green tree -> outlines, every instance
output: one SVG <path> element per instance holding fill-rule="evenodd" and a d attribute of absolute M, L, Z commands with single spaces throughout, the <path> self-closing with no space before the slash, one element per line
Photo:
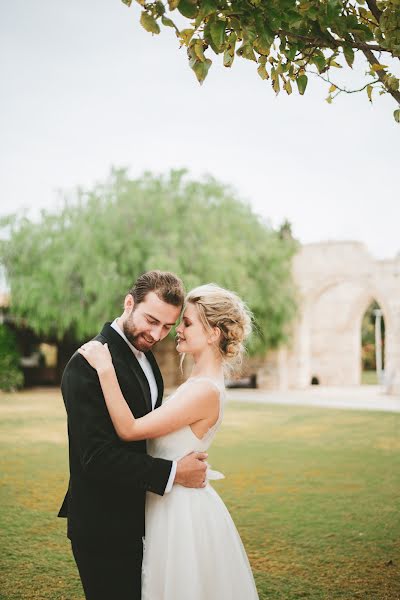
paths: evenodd
<path fill-rule="evenodd" d="M 179 0 L 157 1 L 136 0 L 143 8 L 140 19 L 142 26 L 154 35 L 160 33 L 160 26 L 174 28 L 181 46 L 186 46 L 190 65 L 201 84 L 204 80 L 212 63 L 210 54 L 222 54 L 225 67 L 231 67 L 236 55 L 255 62 L 259 76 L 265 80 L 269 79 L 276 94 L 283 90 L 288 94 L 292 94 L 292 83 L 301 95 L 305 93 L 309 74 L 315 74 L 327 83 L 329 104 L 338 94 L 365 90 L 370 102 L 375 88 L 381 93 L 388 93 L 400 104 L 399 78 L 392 71 L 397 68 L 400 55 L 400 0 Z M 352 68 L 356 55 L 361 55 L 366 62 L 365 82 L 358 90 L 349 90 L 338 83 L 335 75 L 331 80 L 331 73 L 343 67 Z M 185 27 L 179 28 L 171 18 L 176 11 L 187 22 Z M 394 111 L 395 120 L 400 122 L 400 107 Z M 129 7 L 133 0 L 122 0 Z M 383 62 L 390 62 L 390 67 Z"/>
<path fill-rule="evenodd" d="M 15 336 L 11 330 L 5 324 L 0 324 L 0 390 L 7 391 L 11 391 L 21 387 L 23 384 L 24 378 L 19 363 L 20 356 L 17 347 Z"/>
<path fill-rule="evenodd" d="M 132 281 L 142 272 L 155 268 L 175 271 L 182 277 L 188 289 L 201 283 L 214 282 L 233 289 L 243 296 L 254 313 L 259 334 L 254 336 L 253 351 L 259 351 L 275 346 L 286 339 L 289 323 L 295 312 L 295 293 L 291 276 L 291 260 L 298 244 L 291 238 L 283 238 L 238 198 L 230 188 L 209 177 L 199 181 L 190 180 L 183 171 L 173 171 L 167 176 L 155 176 L 147 172 L 139 179 L 130 179 L 125 170 L 113 170 L 106 182 L 87 191 L 78 190 L 75 198 L 67 202 L 58 214 L 43 211 L 39 222 L 15 215 L 2 220 L 6 233 L 1 244 L 3 261 L 11 291 L 11 311 L 15 317 L 26 320 L 36 333 L 60 340 L 64 338 L 81 340 L 95 334 L 102 323 L 114 315 Z"/>

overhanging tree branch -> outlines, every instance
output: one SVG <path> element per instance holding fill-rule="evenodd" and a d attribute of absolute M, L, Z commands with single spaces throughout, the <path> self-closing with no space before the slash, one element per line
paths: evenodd
<path fill-rule="evenodd" d="M 399 77 L 377 61 L 381 54 L 392 59 L 399 59 L 398 18 L 398 0 L 340 0 L 296 2 L 288 6 L 277 1 L 249 0 L 135 0 L 142 8 L 140 23 L 151 34 L 160 34 L 161 26 L 175 28 L 181 46 L 187 46 L 189 64 L 199 82 L 203 83 L 212 64 L 210 54 L 223 55 L 223 65 L 231 68 L 237 57 L 253 61 L 262 80 L 270 80 L 274 93 L 280 93 L 280 83 L 287 94 L 292 94 L 292 83 L 296 84 L 300 96 L 306 92 L 308 77 L 314 64 L 320 74 L 329 72 L 332 67 L 353 68 L 357 51 L 363 53 L 370 66 L 365 74 L 364 81 L 359 87 L 360 92 L 365 89 L 370 100 L 373 86 L 379 85 L 400 104 Z M 187 22 L 178 29 L 167 14 L 180 13 L 180 18 Z M 395 119 L 400 123 L 400 108 L 394 112 Z M 121 0 L 129 5 L 134 0 Z M 369 75 L 375 79 L 371 84 Z"/>
<path fill-rule="evenodd" d="M 288 31 L 280 30 L 277 34 L 282 34 L 288 37 L 291 37 L 300 41 L 308 42 L 313 46 L 317 46 L 321 48 L 327 48 L 336 49 L 340 48 L 349 43 L 342 40 L 337 40 L 331 37 L 329 40 L 321 38 L 318 38 L 307 36 L 302 35 Z M 351 45 L 354 49 L 361 50 L 366 50 L 391 53 L 388 49 L 376 44 L 369 44 L 357 41 L 351 41 Z"/>
<path fill-rule="evenodd" d="M 351 90 L 344 88 L 340 86 L 334 82 L 329 78 L 325 77 L 319 73 L 315 71 L 309 71 L 311 74 L 315 75 L 321 79 L 325 82 L 335 86 L 336 90 L 348 94 L 358 93 L 364 91 L 369 85 L 373 86 L 373 85 L 378 83 L 378 81 L 377 80 L 373 80 L 368 82 L 360 88 Z"/>
<path fill-rule="evenodd" d="M 387 75 L 382 65 L 382 69 L 376 69 L 377 76 L 387 92 L 392 95 L 392 96 L 400 105 L 400 91 L 392 89 L 387 85 Z M 363 52 L 371 66 L 376 65 L 381 65 L 378 60 L 375 56 L 372 51 L 364 49 Z"/>
<path fill-rule="evenodd" d="M 382 13 L 377 6 L 376 1 L 374 0 L 366 0 L 369 10 L 370 10 L 377 22 L 378 24 L 380 20 L 380 17 Z"/>

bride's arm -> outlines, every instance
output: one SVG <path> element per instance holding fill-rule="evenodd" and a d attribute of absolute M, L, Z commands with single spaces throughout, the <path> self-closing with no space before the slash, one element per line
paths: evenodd
<path fill-rule="evenodd" d="M 205 382 L 194 382 L 190 387 L 190 395 L 179 390 L 172 400 L 164 404 L 159 408 L 140 418 L 135 419 L 130 410 L 121 391 L 107 345 L 103 345 L 99 342 L 93 341 L 83 346 L 79 351 L 97 371 L 107 407 L 117 434 L 123 441 L 130 441 L 155 438 L 179 429 L 186 425 L 190 425 L 200 420 L 210 418 L 210 415 L 215 415 L 218 409 L 219 394 L 217 390 Z"/>

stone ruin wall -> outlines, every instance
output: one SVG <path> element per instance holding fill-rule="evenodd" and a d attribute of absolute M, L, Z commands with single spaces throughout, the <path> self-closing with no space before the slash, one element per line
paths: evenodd
<path fill-rule="evenodd" d="M 288 347 L 280 349 L 274 358 L 275 380 L 279 389 L 304 389 L 310 385 L 312 377 L 317 377 L 320 384 L 330 386 L 351 386 L 361 384 L 361 322 L 366 310 L 372 301 L 376 300 L 382 309 L 386 332 L 385 349 L 385 389 L 391 393 L 400 393 L 400 256 L 394 259 L 378 260 L 371 256 L 364 244 L 357 242 L 322 242 L 303 246 L 293 260 L 293 272 L 299 295 L 299 314 L 293 328 L 292 342 Z M 267 357 L 266 364 L 271 360 Z"/>

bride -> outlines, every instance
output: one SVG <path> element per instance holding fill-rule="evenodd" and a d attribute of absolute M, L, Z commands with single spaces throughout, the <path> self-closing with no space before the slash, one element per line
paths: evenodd
<path fill-rule="evenodd" d="M 251 330 L 251 318 L 248 310 L 237 294 L 209 283 L 192 290 L 186 297 L 181 322 L 177 329 L 177 349 L 183 359 L 186 354 L 191 354 L 194 364 L 190 377 L 154 411 L 140 418 L 134 418 L 121 392 L 107 345 L 94 341 L 86 343 L 79 351 L 97 371 L 109 413 L 118 436 L 125 441 L 148 439 L 148 453 L 155 457 L 176 460 L 193 451 L 205 452 L 210 446 L 223 418 L 224 384 L 224 372 L 234 369 L 240 362 L 244 349 L 244 342 Z M 146 530 L 142 574 L 142 600 L 257 600 L 258 596 L 248 559 L 236 528 L 227 509 L 209 481 L 224 476 L 208 469 L 206 485 L 202 488 L 189 488 L 176 484 L 168 495 L 160 496 L 147 491 L 146 506 Z"/>

